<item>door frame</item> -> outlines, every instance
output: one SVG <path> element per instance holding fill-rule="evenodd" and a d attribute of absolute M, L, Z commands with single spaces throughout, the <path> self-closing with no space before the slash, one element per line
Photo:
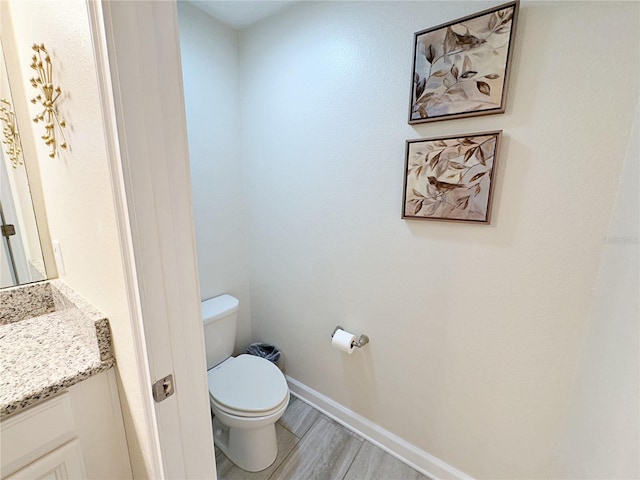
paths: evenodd
<path fill-rule="evenodd" d="M 152 478 L 216 478 L 201 312 L 183 88 L 180 55 L 176 1 L 142 1 L 130 2 L 87 0 L 88 6 L 113 191 L 136 349 L 145 414 L 146 441 L 152 452 L 148 467 Z M 174 375 L 175 393 L 159 404 L 152 400 L 151 383 L 169 374 Z"/>

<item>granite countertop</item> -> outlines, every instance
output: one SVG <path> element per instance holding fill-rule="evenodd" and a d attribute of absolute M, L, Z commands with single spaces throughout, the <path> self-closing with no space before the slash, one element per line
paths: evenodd
<path fill-rule="evenodd" d="M 8 289 L 0 290 L 0 419 L 13 414 L 91 376 L 113 367 L 115 363 L 112 352 L 110 331 L 108 319 L 60 280 L 52 280 Z"/>

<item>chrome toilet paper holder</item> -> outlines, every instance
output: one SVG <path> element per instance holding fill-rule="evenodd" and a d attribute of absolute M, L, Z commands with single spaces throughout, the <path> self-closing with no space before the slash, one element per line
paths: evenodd
<path fill-rule="evenodd" d="M 361 334 L 358 338 L 357 340 L 352 341 L 352 346 L 355 347 L 360 348 L 369 343 L 369 338 L 366 334 Z M 340 326 L 336 326 L 332 334 L 331 333 L 331 338 L 334 338 L 333 337 L 338 330 L 344 330 L 344 328 Z"/>

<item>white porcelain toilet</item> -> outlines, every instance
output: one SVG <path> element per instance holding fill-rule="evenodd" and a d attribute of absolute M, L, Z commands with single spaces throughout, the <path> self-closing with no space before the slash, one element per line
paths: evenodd
<path fill-rule="evenodd" d="M 224 295 L 202 302 L 202 314 L 204 326 L 210 402 L 213 413 L 214 442 L 231 461 L 242 469 L 252 472 L 264 470 L 274 462 L 277 455 L 277 445 L 275 429 L 275 423 L 283 414 L 287 407 L 289 399 L 289 390 L 284 376 L 277 366 L 262 358 L 249 355 L 232 356 L 235 341 L 237 316 L 239 301 L 230 295 Z"/>

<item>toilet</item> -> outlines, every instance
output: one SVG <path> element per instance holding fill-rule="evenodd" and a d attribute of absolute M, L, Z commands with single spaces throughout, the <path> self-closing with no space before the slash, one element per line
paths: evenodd
<path fill-rule="evenodd" d="M 233 358 L 239 300 L 229 295 L 223 295 L 202 302 L 202 315 L 204 327 L 210 404 L 213 415 L 214 443 L 235 465 L 252 473 L 266 469 L 275 461 L 277 454 L 275 423 L 284 413 L 289 401 L 289 390 L 284 376 L 277 366 L 264 358 L 243 354 Z"/>

